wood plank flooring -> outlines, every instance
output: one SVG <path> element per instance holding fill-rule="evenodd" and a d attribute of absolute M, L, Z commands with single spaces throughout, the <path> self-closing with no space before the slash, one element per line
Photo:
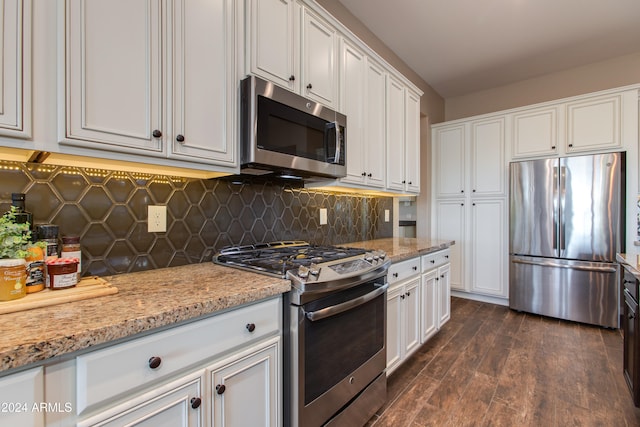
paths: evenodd
<path fill-rule="evenodd" d="M 623 352 L 621 331 L 613 330 L 512 311 L 506 307 L 452 297 L 451 320 L 430 340 L 388 378 L 388 402 L 366 425 L 374 427 L 399 426 L 625 426 L 640 426 L 640 409 L 635 408 L 622 374 Z"/>

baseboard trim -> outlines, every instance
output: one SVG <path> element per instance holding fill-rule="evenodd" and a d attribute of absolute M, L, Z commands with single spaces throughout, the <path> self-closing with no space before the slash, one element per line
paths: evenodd
<path fill-rule="evenodd" d="M 506 306 L 509 306 L 509 300 L 504 298 L 495 297 L 484 295 L 477 294 L 466 292 L 451 290 L 451 296 L 477 301 L 489 303 Z"/>

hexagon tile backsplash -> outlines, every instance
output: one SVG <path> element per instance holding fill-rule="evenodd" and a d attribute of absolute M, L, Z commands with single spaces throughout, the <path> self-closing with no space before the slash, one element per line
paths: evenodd
<path fill-rule="evenodd" d="M 206 180 L 71 167 L 0 161 L 0 211 L 5 212 L 11 204 L 11 192 L 26 192 L 26 208 L 33 213 L 35 223 L 52 223 L 60 226 L 60 235 L 79 235 L 82 247 L 83 275 L 106 275 L 210 261 L 213 254 L 225 246 L 282 240 L 305 240 L 315 244 L 338 244 L 393 236 L 392 222 L 383 222 L 385 208 L 392 212 L 392 198 L 339 194 L 301 188 L 286 182 L 235 177 Z M 147 206 L 151 204 L 167 206 L 167 233 L 147 233 Z M 319 226 L 319 208 L 328 208 L 328 225 Z"/>

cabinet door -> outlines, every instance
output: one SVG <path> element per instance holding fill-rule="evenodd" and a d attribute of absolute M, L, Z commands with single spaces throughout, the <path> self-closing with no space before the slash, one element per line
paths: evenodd
<path fill-rule="evenodd" d="M 45 425 L 45 410 L 40 410 L 40 404 L 45 403 L 44 394 L 44 383 L 43 368 L 40 367 L 13 374 L 0 378 L 0 403 L 2 404 L 0 416 L 0 421 L 3 426 L 22 426 L 41 427 Z M 60 410 L 66 410 L 63 403 Z"/>
<path fill-rule="evenodd" d="M 250 64 L 251 72 L 290 90 L 298 92 L 300 85 L 299 57 L 297 53 L 300 49 L 298 40 L 299 34 L 300 8 L 294 0 L 251 0 L 250 23 L 248 30 L 250 34 L 247 38 L 250 43 Z"/>
<path fill-rule="evenodd" d="M 511 117 L 513 129 L 513 157 L 516 158 L 549 155 L 557 154 L 558 124 L 558 115 L 556 106 L 547 108 L 538 109 L 514 113 Z"/>
<path fill-rule="evenodd" d="M 212 425 L 218 427 L 233 427 L 256 426 L 275 427 L 281 424 L 280 407 L 281 403 L 280 368 L 280 341 L 277 337 L 255 349 L 235 355 L 211 368 L 210 377 L 212 404 Z"/>
<path fill-rule="evenodd" d="M 191 375 L 162 386 L 156 388 L 150 392 L 132 397 L 126 403 L 111 409 L 78 423 L 78 427 L 117 427 L 121 426 L 152 427 L 187 427 L 204 426 L 202 400 L 202 370 L 195 374 Z"/>
<path fill-rule="evenodd" d="M 335 29 L 323 20 L 316 16 L 309 10 L 305 8 L 303 22 L 302 69 L 303 81 L 302 94 L 332 108 L 337 108 L 337 34 Z"/>
<path fill-rule="evenodd" d="M 438 319 L 439 315 L 438 310 L 440 304 L 438 296 L 439 285 L 437 269 L 433 269 L 422 276 L 422 282 L 421 297 L 422 301 L 421 314 L 421 342 L 424 343 L 438 331 Z"/>
<path fill-rule="evenodd" d="M 438 288 L 438 298 L 439 302 L 438 313 L 439 317 L 438 322 L 438 329 L 442 327 L 450 318 L 450 304 L 451 300 L 450 293 L 450 264 L 446 264 L 438 268 L 437 276 Z"/>
<path fill-rule="evenodd" d="M 66 135 L 61 135 L 63 142 L 103 149 L 130 152 L 142 149 L 148 155 L 164 155 L 162 111 L 161 107 L 162 97 L 161 13 L 159 0 L 120 0 L 98 1 L 66 0 L 66 46 L 64 50 L 66 69 Z"/>
<path fill-rule="evenodd" d="M 439 128 L 435 129 L 433 133 L 433 153 L 435 176 L 435 193 L 437 198 L 446 197 L 459 197 L 464 196 L 465 190 L 465 125 L 456 125 L 454 126 Z"/>
<path fill-rule="evenodd" d="M 401 296 L 404 295 L 404 289 L 401 285 L 390 289 L 387 294 L 387 331 L 386 335 L 387 359 L 387 376 L 400 364 L 403 353 L 401 336 L 402 320 L 402 301 Z"/>
<path fill-rule="evenodd" d="M 420 97 L 411 91 L 406 90 L 405 105 L 405 172 L 406 188 L 409 192 L 420 193 Z"/>
<path fill-rule="evenodd" d="M 173 103 L 173 128 L 170 136 L 171 146 L 170 157 L 232 166 L 236 166 L 235 133 L 237 85 L 234 54 L 235 45 L 234 8 L 235 1 L 230 0 L 180 0 L 172 3 L 173 9 L 172 31 L 173 41 Z"/>
<path fill-rule="evenodd" d="M 421 302 L 420 291 L 420 276 L 405 284 L 404 298 L 401 298 L 404 306 L 405 316 L 404 341 L 404 357 L 406 357 L 415 351 L 420 346 L 421 342 L 420 326 L 421 322 L 420 315 L 420 306 Z"/>
<path fill-rule="evenodd" d="M 566 104 L 567 122 L 567 152 L 575 152 L 592 150 L 616 148 L 621 146 L 620 127 L 620 113 L 621 95 L 613 95 L 574 102 Z"/>
<path fill-rule="evenodd" d="M 506 211 L 504 199 L 494 200 L 474 200 L 471 207 L 471 290 L 475 292 L 503 297 L 507 297 L 507 289 L 505 285 L 505 260 L 507 253 L 505 238 Z"/>
<path fill-rule="evenodd" d="M 393 190 L 404 191 L 405 187 L 405 167 L 404 162 L 405 158 L 405 119 L 404 86 L 392 76 L 388 76 L 387 81 L 387 106 L 386 110 L 387 118 L 387 145 L 386 149 L 387 157 L 387 188 Z"/>
<path fill-rule="evenodd" d="M 496 119 L 478 121 L 471 123 L 471 174 L 471 189 L 473 195 L 503 195 L 505 192 L 505 178 L 506 174 L 504 154 L 504 118 L 498 118 Z"/>
<path fill-rule="evenodd" d="M 31 29 L 31 0 L 2 0 L 2 14 L 0 18 L 0 45 L 2 49 L 0 56 L 0 108 L 0 135 L 16 136 L 29 138 L 31 134 Z"/>
<path fill-rule="evenodd" d="M 362 184 L 366 181 L 366 168 L 364 144 L 364 135 L 366 126 L 365 111 L 365 75 L 366 59 L 363 53 L 349 42 L 343 38 L 341 52 L 341 111 L 348 117 L 348 140 L 346 151 L 346 177 L 341 181 Z"/>
<path fill-rule="evenodd" d="M 364 105 L 365 113 L 364 146 L 364 156 L 366 160 L 366 166 L 365 171 L 367 175 L 367 185 L 379 188 L 383 188 L 385 184 L 386 168 L 386 115 L 385 111 L 386 105 L 386 74 L 383 68 L 367 58 L 365 82 L 366 80 L 366 88 L 364 96 L 365 101 Z M 347 118 L 349 122 L 348 127 L 350 129 L 351 118 Z"/>
<path fill-rule="evenodd" d="M 451 248 L 450 258 L 451 264 L 450 285 L 452 289 L 464 291 L 467 290 L 464 276 L 465 256 L 465 235 L 466 231 L 465 220 L 465 205 L 464 201 L 454 200 L 436 200 L 435 227 L 437 239 L 448 240 L 454 240 L 455 244 Z"/>

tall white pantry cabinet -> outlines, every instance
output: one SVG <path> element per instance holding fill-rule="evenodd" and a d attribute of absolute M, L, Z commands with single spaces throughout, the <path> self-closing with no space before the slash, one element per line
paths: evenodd
<path fill-rule="evenodd" d="M 638 84 L 540 104 L 432 125 L 432 236 L 438 239 L 452 239 L 457 242 L 451 249 L 451 290 L 462 296 L 508 305 L 509 203 L 509 162 L 534 158 L 555 157 L 617 151 L 627 151 L 627 247 L 635 239 L 635 204 L 638 188 Z"/>

